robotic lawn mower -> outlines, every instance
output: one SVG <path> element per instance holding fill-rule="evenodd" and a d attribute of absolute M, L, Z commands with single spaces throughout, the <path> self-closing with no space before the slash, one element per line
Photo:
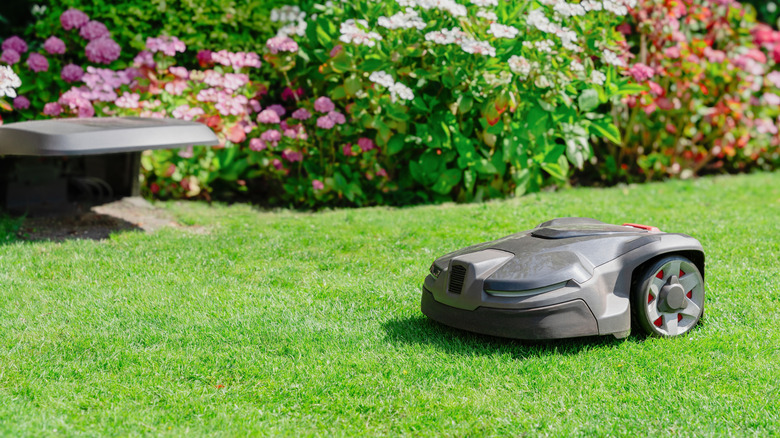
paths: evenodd
<path fill-rule="evenodd" d="M 704 257 L 702 245 L 689 235 L 662 232 L 654 227 L 633 224 L 611 225 L 594 219 L 578 218 L 560 218 L 545 222 L 533 229 L 514 234 L 495 241 L 475 245 L 446 255 L 435 260 L 422 287 L 422 312 L 431 319 L 456 328 L 488 335 L 520 339 L 548 339 L 610 334 L 621 339 L 629 335 L 632 323 L 652 336 L 677 336 L 687 333 L 699 322 L 704 310 Z"/>

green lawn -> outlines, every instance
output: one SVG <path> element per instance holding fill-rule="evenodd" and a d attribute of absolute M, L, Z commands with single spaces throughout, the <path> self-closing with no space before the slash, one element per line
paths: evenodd
<path fill-rule="evenodd" d="M 344 210 L 315 213 L 259 212 L 247 206 L 210 206 L 199 203 L 175 203 L 167 206 L 188 228 L 167 228 L 152 234 L 116 233 L 109 241 L 15 242 L 0 236 L 0 304 L 0 436 L 39 435 L 483 435 L 766 436 L 780 431 L 780 173 L 601 189 L 575 189 L 486 204 Z M 501 237 L 558 216 L 587 216 L 615 223 L 630 221 L 655 225 L 666 231 L 688 233 L 701 240 L 707 255 L 707 310 L 705 322 L 688 335 L 677 339 L 647 339 L 634 335 L 621 342 L 610 337 L 537 343 L 524 343 L 468 334 L 427 321 L 419 312 L 419 287 L 434 257 L 466 245 Z M 6 220 L 0 231 L 13 228 Z"/>

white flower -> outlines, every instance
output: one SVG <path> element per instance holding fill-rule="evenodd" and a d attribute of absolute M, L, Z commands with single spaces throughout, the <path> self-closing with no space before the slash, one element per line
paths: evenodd
<path fill-rule="evenodd" d="M 382 40 L 382 36 L 375 32 L 369 32 L 363 29 L 368 29 L 368 24 L 366 20 L 358 20 L 350 19 L 340 24 L 340 29 L 341 35 L 339 40 L 345 43 L 352 43 L 360 45 L 366 45 L 370 47 L 375 46 L 377 40 Z"/>
<path fill-rule="evenodd" d="M 557 26 L 551 22 L 541 9 L 535 9 L 528 14 L 526 20 L 529 25 L 534 27 L 543 32 L 547 33 L 551 33 L 556 32 Z"/>
<path fill-rule="evenodd" d="M 271 10 L 270 17 L 271 22 L 282 22 L 282 23 L 303 21 L 306 17 L 306 12 L 301 11 L 300 7 L 293 5 L 286 5 L 279 8 L 275 8 Z"/>
<path fill-rule="evenodd" d="M 421 30 L 426 27 L 426 23 L 421 18 L 415 10 L 411 8 L 407 8 L 405 13 L 403 12 L 398 12 L 390 17 L 380 16 L 377 22 L 378 25 L 389 29 L 400 29 L 398 28 L 409 29 L 414 28 Z"/>
<path fill-rule="evenodd" d="M 499 75 L 497 75 L 490 73 L 484 73 L 483 77 L 488 84 L 492 86 L 504 86 L 510 84 L 512 80 L 512 74 L 503 70 Z"/>
<path fill-rule="evenodd" d="M 296 22 L 289 23 L 281 27 L 277 32 L 276 36 L 288 37 L 293 36 L 297 36 L 304 37 L 307 27 L 307 23 L 304 19 L 295 23 Z"/>
<path fill-rule="evenodd" d="M 459 44 L 468 38 L 468 35 L 460 29 L 455 27 L 450 30 L 445 28 L 440 31 L 436 31 L 428 32 L 425 36 L 426 41 L 431 41 L 437 44 L 445 45 L 450 44 Z"/>
<path fill-rule="evenodd" d="M 374 71 L 369 75 L 369 80 L 375 83 L 383 86 L 387 88 L 391 88 L 395 83 L 393 77 L 387 73 L 383 71 Z"/>
<path fill-rule="evenodd" d="M 534 43 L 534 47 L 538 50 L 545 53 L 551 53 L 552 51 L 552 47 L 554 46 L 554 42 L 552 40 L 546 39 L 548 40 L 538 41 Z"/>
<path fill-rule="evenodd" d="M 13 98 L 17 96 L 15 89 L 22 85 L 20 78 L 16 74 L 9 66 L 0 66 L 0 98 L 5 96 Z"/>
<path fill-rule="evenodd" d="M 606 80 L 606 75 L 603 73 L 597 70 L 593 70 L 590 77 L 592 83 L 593 83 L 597 85 L 603 86 Z"/>
<path fill-rule="evenodd" d="M 603 5 L 600 1 L 594 0 L 581 0 L 583 1 L 579 4 L 587 11 L 602 11 L 603 9 Z"/>
<path fill-rule="evenodd" d="M 585 16 L 586 12 L 585 8 L 579 4 L 574 4 L 563 1 L 556 4 L 553 9 L 554 11 L 562 16 L 566 17 L 579 16 Z"/>
<path fill-rule="evenodd" d="M 491 34 L 497 38 L 504 38 L 511 39 L 516 37 L 519 32 L 517 28 L 510 26 L 500 24 L 495 22 L 491 23 L 490 27 L 487 31 L 488 34 Z"/>
<path fill-rule="evenodd" d="M 546 76 L 542 75 L 541 75 L 537 77 L 535 81 L 535 85 L 540 88 L 547 88 L 551 86 L 552 85 Z"/>
<path fill-rule="evenodd" d="M 620 67 L 625 66 L 625 64 L 614 52 L 605 49 L 602 56 L 602 60 L 604 63 Z"/>
<path fill-rule="evenodd" d="M 577 38 L 577 34 L 569 28 L 551 22 L 541 9 L 535 9 L 529 13 L 526 20 L 529 25 L 543 32 L 554 34 L 559 37 L 564 48 L 577 52 L 583 51 L 576 43 Z"/>
<path fill-rule="evenodd" d="M 498 6 L 498 0 L 471 0 L 471 3 L 478 6 L 483 7 L 494 6 Z"/>
<path fill-rule="evenodd" d="M 459 4 L 453 0 L 397 0 L 397 2 L 400 6 L 407 7 L 412 7 L 416 6 L 426 10 L 431 9 L 438 9 L 447 12 L 456 17 L 465 17 L 467 14 L 467 10 L 465 6 Z"/>
<path fill-rule="evenodd" d="M 470 39 L 463 41 L 460 45 L 462 50 L 468 53 L 475 54 L 486 55 L 491 57 L 495 57 L 496 53 L 495 48 L 491 46 L 488 42 Z"/>
<path fill-rule="evenodd" d="M 570 65 L 570 70 L 575 73 L 584 72 L 585 68 L 583 64 L 577 60 L 573 60 Z"/>
<path fill-rule="evenodd" d="M 603 0 L 603 6 L 604 10 L 611 12 L 617 16 L 624 16 L 628 14 L 628 8 L 622 3 L 624 2 L 609 0 Z"/>
<path fill-rule="evenodd" d="M 390 87 L 391 96 L 391 100 L 395 103 L 398 99 L 409 100 L 414 99 L 414 95 L 411 89 L 401 83 L 397 82 Z"/>
<path fill-rule="evenodd" d="M 496 13 L 495 12 L 484 9 L 480 9 L 476 14 L 477 17 L 485 19 L 491 21 L 496 21 L 498 18 Z"/>
<path fill-rule="evenodd" d="M 508 59 L 508 63 L 510 70 L 519 76 L 523 79 L 527 78 L 535 67 L 535 65 L 529 62 L 526 58 L 521 56 L 514 55 Z"/>

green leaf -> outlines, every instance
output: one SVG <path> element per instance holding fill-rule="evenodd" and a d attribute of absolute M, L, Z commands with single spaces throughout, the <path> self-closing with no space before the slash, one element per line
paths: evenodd
<path fill-rule="evenodd" d="M 410 172 L 414 180 L 420 183 L 424 183 L 424 173 L 422 167 L 418 162 L 412 161 L 409 165 Z"/>
<path fill-rule="evenodd" d="M 440 194 L 445 195 L 452 191 L 453 188 L 460 182 L 461 178 L 461 171 L 458 169 L 448 169 L 441 174 L 436 182 L 432 188 L 432 190 Z"/>
<path fill-rule="evenodd" d="M 604 119 L 598 120 L 593 120 L 590 126 L 589 131 L 593 134 L 603 137 L 609 140 L 618 145 L 622 144 L 620 137 L 620 133 L 617 127 L 611 122 Z"/>
<path fill-rule="evenodd" d="M 648 90 L 648 87 L 642 84 L 631 83 L 627 83 L 620 86 L 615 94 L 620 96 L 627 95 L 635 95 Z"/>
<path fill-rule="evenodd" d="M 387 155 L 393 155 L 402 151 L 405 145 L 405 134 L 396 133 L 389 141 L 387 147 Z"/>
<path fill-rule="evenodd" d="M 561 181 L 565 181 L 567 178 L 566 174 L 558 163 L 542 163 L 541 166 L 544 170 L 554 178 Z"/>
<path fill-rule="evenodd" d="M 581 111 L 590 111 L 598 107 L 599 101 L 598 91 L 594 89 L 588 89 L 583 91 L 579 97 L 578 102 Z"/>
<path fill-rule="evenodd" d="M 354 96 L 362 87 L 362 83 L 361 79 L 357 76 L 353 75 L 346 79 L 344 85 L 347 95 Z"/>

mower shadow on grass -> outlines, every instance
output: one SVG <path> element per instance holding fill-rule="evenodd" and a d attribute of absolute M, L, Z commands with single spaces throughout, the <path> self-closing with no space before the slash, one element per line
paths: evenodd
<path fill-rule="evenodd" d="M 598 348 L 614 348 L 626 342 L 642 342 L 643 338 L 635 336 L 619 340 L 611 336 L 597 336 L 541 341 L 533 341 L 508 339 L 476 334 L 452 328 L 430 320 L 422 315 L 411 317 L 399 317 L 388 321 L 382 324 L 389 342 L 416 345 L 429 345 L 451 354 L 470 356 L 477 354 L 488 355 L 510 353 L 514 359 L 524 359 L 531 356 L 550 355 L 575 355 L 587 350 Z"/>

